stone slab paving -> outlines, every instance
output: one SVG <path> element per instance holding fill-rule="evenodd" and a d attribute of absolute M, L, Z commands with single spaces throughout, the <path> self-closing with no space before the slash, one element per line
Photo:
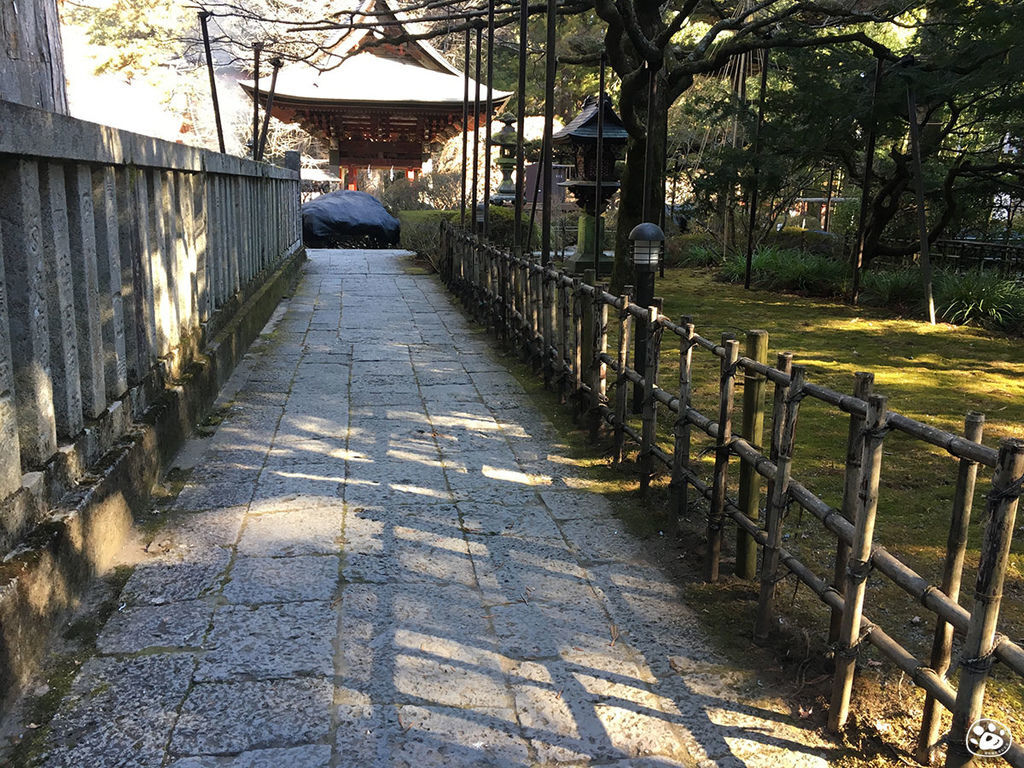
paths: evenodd
<path fill-rule="evenodd" d="M 721 664 L 707 648 L 676 586 L 646 559 L 643 544 L 630 536 L 602 497 L 574 489 L 572 466 L 558 460 L 556 435 L 433 277 L 407 273 L 407 255 L 391 251 L 311 251 L 304 278 L 273 331 L 254 348 L 226 419 L 207 443 L 165 529 L 158 533 L 122 591 L 120 607 L 99 635 L 96 656 L 85 663 L 51 726 L 42 766 L 102 768 L 431 768 L 435 766 L 635 766 L 822 766 L 830 759 L 829 745 L 771 705 L 753 704 L 742 675 Z"/>

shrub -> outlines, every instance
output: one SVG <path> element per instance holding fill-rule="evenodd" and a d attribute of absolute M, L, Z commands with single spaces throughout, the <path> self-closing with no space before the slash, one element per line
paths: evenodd
<path fill-rule="evenodd" d="M 1024 285 L 1007 279 L 994 272 L 982 270 L 972 270 L 963 272 L 941 271 L 936 274 L 934 292 L 937 313 L 949 322 L 957 324 L 976 324 L 991 329 L 1017 333 L 1024 332 Z"/>
<path fill-rule="evenodd" d="M 413 251 L 426 258 L 436 267 L 440 254 L 440 225 L 442 221 L 459 221 L 459 210 L 415 210 L 413 211 L 398 211 L 397 216 L 401 224 L 400 247 Z M 490 207 L 490 240 L 500 248 L 511 248 L 513 238 L 514 208 Z M 528 217 L 524 216 L 524 229 L 528 222 Z M 538 242 L 535 227 L 534 243 Z"/>
<path fill-rule="evenodd" d="M 758 249 L 753 255 L 751 274 L 752 282 L 760 286 L 773 289 L 794 291 L 817 296 L 835 296 L 843 292 L 847 279 L 847 265 L 841 261 L 819 254 L 769 246 Z M 727 282 L 743 282 L 746 268 L 745 254 L 733 253 L 720 267 L 719 278 Z"/>
<path fill-rule="evenodd" d="M 808 251 L 816 254 L 837 257 L 842 257 L 843 240 L 839 235 L 818 230 L 808 230 L 794 226 L 788 226 L 770 236 L 770 243 L 780 249 Z"/>
<path fill-rule="evenodd" d="M 955 324 L 970 324 L 1017 334 L 1024 333 L 1024 285 L 1001 276 L 996 272 L 981 270 L 961 271 L 940 269 L 934 271 L 933 292 L 937 315 L 946 321 Z M 924 312 L 925 299 L 921 270 L 917 266 L 870 270 L 864 273 L 862 281 L 864 302 L 906 311 Z"/>
<path fill-rule="evenodd" d="M 400 247 L 412 251 L 429 260 L 436 270 L 440 256 L 440 225 L 442 221 L 458 220 L 459 211 L 441 210 L 418 210 L 414 211 L 400 211 L 396 214 L 401 224 Z"/>
<path fill-rule="evenodd" d="M 705 234 L 682 234 L 669 237 L 665 243 L 665 257 L 666 265 L 672 267 L 684 266 L 689 267 L 714 267 L 720 265 L 722 261 L 721 251 Z"/>
<path fill-rule="evenodd" d="M 924 293 L 920 269 L 916 267 L 897 267 L 889 269 L 875 269 L 863 271 L 861 280 L 862 298 L 865 303 L 905 310 L 923 307 Z"/>

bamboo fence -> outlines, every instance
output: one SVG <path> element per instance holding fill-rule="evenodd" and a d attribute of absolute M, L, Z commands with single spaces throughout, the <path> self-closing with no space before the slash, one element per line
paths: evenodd
<path fill-rule="evenodd" d="M 966 749 L 967 729 L 983 716 L 985 686 L 993 663 L 1001 663 L 1024 679 L 1024 648 L 996 631 L 1017 506 L 1024 482 L 1024 440 L 1005 439 L 997 450 L 980 444 L 984 417 L 971 412 L 962 437 L 888 410 L 885 397 L 873 392 L 873 376 L 858 372 L 851 395 L 814 384 L 789 353 L 780 354 L 774 367 L 767 365 L 767 334 L 751 331 L 742 356 L 739 341 L 725 333 L 720 344 L 699 335 L 688 317 L 673 321 L 661 314 L 660 299 L 650 308 L 631 303 L 629 294 L 613 296 L 596 283 L 593 270 L 579 278 L 501 250 L 445 223 L 441 233 L 441 276 L 471 314 L 539 368 L 546 383 L 581 410 L 594 437 L 609 426 L 616 461 L 621 461 L 629 443 L 637 447 L 641 494 L 646 493 L 659 464 L 671 474 L 671 520 L 688 513 L 692 491 L 707 500 L 705 580 L 718 581 L 725 525 L 736 525 L 738 575 L 754 577 L 761 549 L 755 639 L 764 639 L 777 619 L 777 584 L 784 575 L 793 574 L 831 610 L 830 639 L 836 652 L 828 728 L 838 733 L 847 723 L 858 651 L 868 642 L 927 694 L 916 759 L 930 765 L 945 742 L 947 768 L 971 765 L 973 757 Z M 948 452 L 957 460 L 958 469 L 942 583 L 934 585 L 873 540 L 886 435 L 895 431 Z M 801 402 L 809 397 L 849 416 L 842 507 L 834 508 L 791 474 Z M 864 613 L 868 579 L 885 577 L 935 615 L 934 643 L 929 658 L 921 661 Z M 808 511 L 835 540 L 835 569 L 825 578 L 783 545 L 789 506 Z M 960 606 L 959 594 L 976 478 L 980 466 L 993 470 L 972 610 Z M 696 352 L 716 358 L 720 371 L 716 419 L 692 407 L 692 385 Z M 698 473 L 691 445 L 696 430 L 714 441 L 714 470 L 710 481 Z M 663 356 L 679 356 L 679 378 L 673 391 L 659 387 L 659 369 Z M 760 447 L 766 386 L 774 387 L 770 442 L 766 454 Z M 645 334 L 648 358 L 643 372 L 630 367 L 630 344 L 637 334 Z M 744 376 L 743 437 L 733 433 L 736 381 Z M 630 384 L 644 391 L 639 430 L 631 422 L 627 388 Z M 949 681 L 954 632 L 962 637 L 957 690 Z M 671 419 L 672 447 L 667 449 L 658 442 L 658 418 Z M 1002 759 L 1016 768 L 1024 768 L 1024 749 L 1015 743 Z M 952 729 L 940 734 L 939 704 L 952 713 Z M 739 498 L 730 498 L 728 476 L 739 464 Z M 767 486 L 765 514 L 759 509 L 761 477 Z M 610 322 L 617 324 L 617 334 L 609 335 Z M 610 377 L 615 396 L 607 396 Z M 610 337 L 618 348 L 609 353 Z"/>

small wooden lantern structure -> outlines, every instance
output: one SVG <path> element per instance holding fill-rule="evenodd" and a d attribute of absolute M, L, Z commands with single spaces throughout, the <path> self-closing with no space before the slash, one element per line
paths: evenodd
<path fill-rule="evenodd" d="M 564 155 L 569 155 L 576 169 L 576 177 L 562 183 L 574 196 L 578 206 L 591 216 L 599 215 L 619 186 L 615 171 L 615 165 L 628 139 L 628 134 L 622 122 L 612 107 L 610 98 L 606 95 L 602 101 L 603 113 L 601 147 L 601 158 L 597 157 L 599 111 L 597 97 L 589 96 L 584 103 L 582 111 L 560 131 L 553 136 L 553 144 Z M 600 161 L 601 179 L 600 190 L 597 189 L 597 168 Z"/>

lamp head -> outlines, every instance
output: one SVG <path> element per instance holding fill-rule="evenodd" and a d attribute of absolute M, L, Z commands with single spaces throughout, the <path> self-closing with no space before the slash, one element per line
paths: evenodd
<path fill-rule="evenodd" d="M 634 267 L 653 270 L 657 268 L 661 255 L 665 238 L 664 232 L 656 224 L 649 222 L 643 222 L 634 227 L 628 236 L 633 245 L 633 261 Z"/>

